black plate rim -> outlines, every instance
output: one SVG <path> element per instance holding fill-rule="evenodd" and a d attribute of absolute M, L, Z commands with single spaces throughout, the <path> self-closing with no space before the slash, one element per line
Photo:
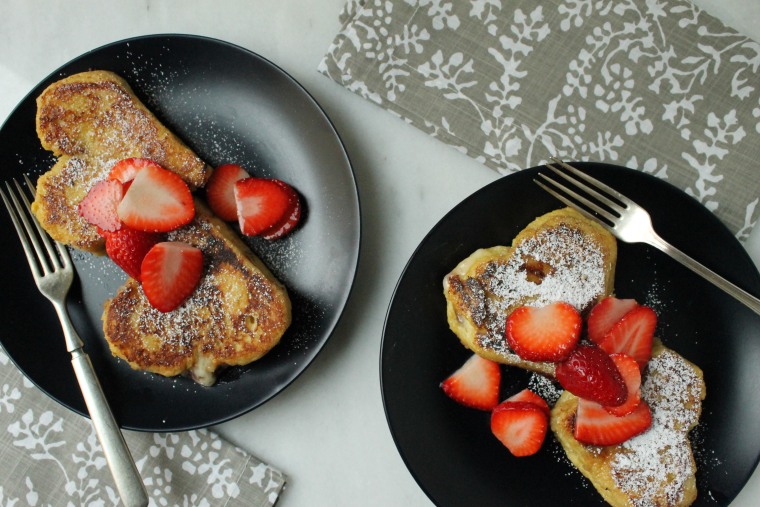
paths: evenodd
<path fill-rule="evenodd" d="M 435 496 L 432 486 L 424 482 L 411 462 L 407 451 L 399 441 L 398 429 L 394 425 L 390 411 L 384 379 L 387 374 L 386 370 L 387 350 L 391 345 L 387 338 L 387 329 L 397 294 L 412 264 L 431 238 L 461 207 L 465 207 L 468 203 L 479 198 L 493 187 L 501 185 L 512 176 L 516 176 L 518 173 L 512 173 L 501 177 L 476 190 L 456 204 L 437 221 L 419 242 L 405 264 L 397 280 L 388 303 L 384 320 L 379 358 L 379 373 L 380 387 L 384 413 L 389 430 L 395 446 L 405 466 L 417 485 L 434 504 Z M 693 198 L 668 181 L 652 175 L 623 166 L 604 162 L 580 162 L 568 161 L 568 163 L 579 166 L 602 166 L 611 168 L 617 171 L 633 173 L 658 185 L 663 185 L 693 200 Z M 731 497 L 727 499 L 726 505 L 732 502 L 750 479 L 760 464 L 760 449 L 758 449 L 754 462 L 741 479 L 742 488 Z M 727 230 L 726 226 L 712 213 L 705 214 L 704 219 L 709 221 L 721 228 Z M 744 260 L 753 268 L 756 281 L 760 278 L 760 270 L 754 264 L 747 253 Z M 546 167 L 544 164 L 519 171 L 519 173 L 534 172 Z M 564 206 L 557 200 L 557 208 Z"/>
<path fill-rule="evenodd" d="M 314 362 L 322 352 L 342 320 L 354 289 L 359 266 L 362 238 L 361 199 L 354 169 L 344 142 L 335 125 L 323 107 L 307 89 L 289 73 L 269 59 L 247 48 L 218 38 L 195 34 L 172 32 L 133 36 L 103 44 L 74 57 L 58 67 L 41 80 L 17 103 L 0 126 L 0 136 L 5 133 L 6 125 L 12 121 L 20 108 L 30 101 L 34 101 L 44 88 L 61 77 L 68 69 L 91 56 L 108 49 L 120 46 L 127 46 L 134 42 L 143 42 L 173 40 L 185 40 L 203 44 L 216 45 L 242 54 L 247 57 L 264 63 L 294 86 L 313 105 L 314 109 L 329 126 L 345 163 L 346 175 L 350 178 L 355 204 L 351 212 L 356 215 L 355 229 L 351 231 L 353 240 L 351 247 L 352 256 L 347 278 L 348 286 L 335 306 L 335 316 L 325 330 L 324 337 L 312 347 L 313 354 L 306 363 L 299 367 L 294 375 L 285 383 L 255 404 L 243 406 L 224 415 L 207 418 L 194 423 L 168 426 L 157 424 L 119 424 L 122 429 L 144 432 L 163 431 L 186 431 L 205 428 L 233 420 L 261 406 L 274 398 L 297 380 Z M 67 409 L 89 419 L 89 414 L 84 410 L 74 407 L 55 396 L 35 379 L 31 378 L 4 345 L 4 339 L 0 338 L 0 346 L 13 364 L 33 384 L 48 397 Z"/>

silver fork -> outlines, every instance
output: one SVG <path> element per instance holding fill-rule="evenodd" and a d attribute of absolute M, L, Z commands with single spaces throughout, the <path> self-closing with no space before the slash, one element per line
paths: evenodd
<path fill-rule="evenodd" d="M 555 157 L 550 158 L 565 171 L 549 163 L 545 166 L 566 181 L 569 185 L 560 182 L 542 173 L 537 174 L 543 181 L 534 178 L 535 183 L 567 205 L 600 224 L 621 240 L 628 243 L 646 243 L 660 250 L 729 294 L 760 315 L 760 300 L 682 252 L 660 237 L 653 229 L 649 213 L 639 205 L 616 190 Z M 574 190 L 579 189 L 599 202 L 597 203 Z"/>
<path fill-rule="evenodd" d="M 73 265 L 66 249 L 56 241 L 54 246 L 31 212 L 29 200 L 21 185 L 14 179 L 12 184 L 5 182 L 7 194 L 0 187 L 0 195 L 9 213 L 22 244 L 35 281 L 41 293 L 51 301 L 60 319 L 67 348 L 72 357 L 72 364 L 89 413 L 123 503 L 128 506 L 148 506 L 148 498 L 144 485 L 121 432 L 115 420 L 89 358 L 83 348 L 83 344 L 70 320 L 65 301 L 74 277 Z M 29 190 L 34 194 L 34 184 L 24 175 Z"/>

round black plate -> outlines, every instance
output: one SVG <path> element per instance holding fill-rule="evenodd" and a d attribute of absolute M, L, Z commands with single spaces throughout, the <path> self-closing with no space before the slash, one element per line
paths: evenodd
<path fill-rule="evenodd" d="M 437 505 L 541 505 L 606 505 L 587 480 L 574 469 L 551 434 L 536 456 L 515 459 L 490 433 L 489 414 L 457 405 L 443 394 L 438 384 L 471 355 L 448 328 L 441 280 L 458 262 L 480 247 L 510 244 L 513 237 L 535 217 L 563 206 L 533 183 L 538 167 L 501 178 L 467 198 L 437 224 L 414 253 L 398 283 L 387 314 L 381 356 L 382 391 L 387 418 L 399 452 L 422 489 Z M 698 468 L 699 497 L 695 505 L 726 505 L 736 496 L 750 476 L 760 457 L 760 432 L 756 431 L 760 414 L 760 317 L 661 253 L 643 245 L 619 244 L 616 293 L 653 306 L 659 315 L 658 332 L 664 343 L 702 367 L 708 389 L 700 423 L 691 436 Z M 760 295 L 760 276 L 743 247 L 709 211 L 674 187 L 654 177 L 636 171 L 603 164 L 578 163 L 581 168 L 627 194 L 651 212 L 655 228 L 673 244 L 751 292 Z M 502 398 L 528 386 L 529 375 L 511 367 L 504 374 Z"/>
<path fill-rule="evenodd" d="M 60 68 L 29 93 L 0 129 L 0 162 L 7 178 L 25 173 L 36 176 L 51 167 L 55 159 L 41 147 L 35 131 L 35 99 L 46 86 L 62 77 L 91 69 L 111 70 L 124 77 L 147 106 L 209 164 L 240 163 L 253 175 L 280 178 L 293 184 L 305 201 L 305 220 L 295 232 L 279 241 L 252 240 L 249 244 L 287 287 L 293 303 L 293 322 L 280 344 L 261 360 L 250 365 L 226 370 L 215 387 L 203 388 L 187 378 L 167 378 L 131 370 L 127 364 L 112 357 L 103 338 L 100 319 L 104 299 L 113 295 L 125 277 L 109 260 L 78 252 L 73 254 L 80 280 L 69 296 L 69 310 L 98 373 L 117 420 L 123 428 L 154 431 L 184 430 L 219 423 L 240 415 L 265 402 L 291 383 L 311 362 L 332 334 L 350 293 L 357 266 L 360 237 L 360 212 L 354 175 L 342 143 L 326 114 L 309 94 L 285 72 L 258 55 L 225 42 L 193 36 L 159 35 L 121 41 L 89 52 Z M 0 212 L 0 227 L 6 239 L 1 254 L 4 275 L 0 278 L 3 324 L 2 343 L 10 357 L 35 384 L 62 404 L 80 413 L 86 413 L 52 305 L 39 295 L 7 214 Z"/>

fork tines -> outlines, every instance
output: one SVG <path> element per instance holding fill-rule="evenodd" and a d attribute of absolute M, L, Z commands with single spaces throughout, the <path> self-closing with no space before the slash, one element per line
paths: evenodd
<path fill-rule="evenodd" d="M 556 165 L 549 163 L 545 164 L 548 169 L 571 184 L 573 189 L 541 172 L 537 174 L 541 181 L 534 179 L 535 183 L 561 201 L 587 217 L 610 227 L 614 226 L 616 220 L 620 218 L 621 212 L 628 208 L 630 200 L 609 186 L 555 157 L 550 158 Z M 581 180 L 587 181 L 590 185 L 584 184 Z"/>

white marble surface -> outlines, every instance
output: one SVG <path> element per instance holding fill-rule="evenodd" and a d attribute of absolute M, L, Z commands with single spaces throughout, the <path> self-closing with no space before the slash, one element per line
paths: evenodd
<path fill-rule="evenodd" d="M 312 366 L 284 392 L 253 412 L 215 428 L 228 439 L 284 470 L 291 479 L 280 506 L 404 505 L 408 507 L 431 504 L 407 471 L 394 445 L 383 413 L 378 368 L 383 319 L 395 284 L 407 260 L 429 229 L 459 201 L 496 178 L 496 174 L 345 90 L 316 72 L 316 66 L 339 28 L 338 15 L 344 0 L 216 0 L 184 0 L 112 2 L 90 1 L 0 0 L 0 120 L 4 119 L 33 86 L 60 65 L 90 49 L 123 38 L 152 33 L 188 33 L 216 37 L 243 46 L 277 63 L 306 87 L 324 107 L 344 139 L 356 172 L 363 210 L 363 240 L 360 265 L 353 294 L 339 327 Z M 760 3 L 756 0 L 694 0 L 698 4 L 728 24 L 760 41 Z M 733 505 L 743 507 L 757 505 L 760 494 L 760 472 L 756 473 Z M 756 262 L 760 261 L 760 229 L 747 245 Z"/>

